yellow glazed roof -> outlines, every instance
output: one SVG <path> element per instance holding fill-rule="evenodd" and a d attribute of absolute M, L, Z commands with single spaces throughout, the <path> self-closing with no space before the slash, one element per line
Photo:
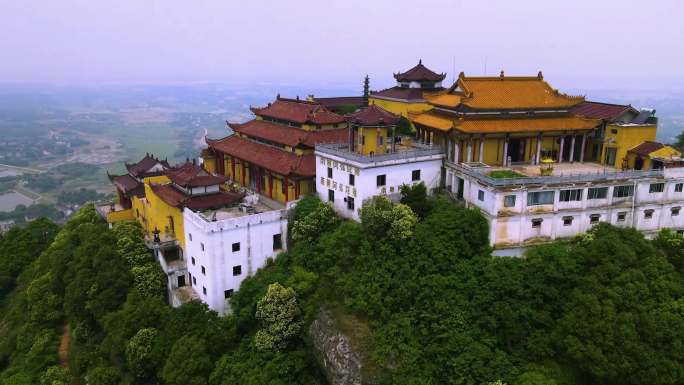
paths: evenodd
<path fill-rule="evenodd" d="M 462 72 L 454 85 L 445 93 L 435 97 L 429 101 L 434 104 L 454 108 L 460 104 L 469 108 L 490 110 L 509 109 L 566 109 L 585 101 L 583 96 L 569 96 L 554 89 L 543 79 L 541 72 L 536 76 L 504 76 L 502 71 L 501 76 L 477 77 L 466 77 Z"/>
<path fill-rule="evenodd" d="M 654 151 L 649 154 L 649 157 L 654 158 L 668 159 L 674 157 L 679 157 L 681 156 L 681 152 L 680 152 L 674 148 L 668 145 L 665 145 L 665 146 L 658 150 Z"/>
<path fill-rule="evenodd" d="M 583 130 L 592 129 L 598 126 L 601 120 L 584 118 L 571 116 L 565 117 L 531 118 L 482 119 L 462 120 L 456 122 L 455 129 L 462 132 L 469 133 L 505 133 L 528 132 L 538 132 L 568 130 Z"/>
<path fill-rule="evenodd" d="M 409 116 L 413 122 L 419 124 L 447 132 L 453 128 L 453 122 L 451 119 L 439 116 L 429 112 L 424 113 L 416 114 L 410 114 Z"/>

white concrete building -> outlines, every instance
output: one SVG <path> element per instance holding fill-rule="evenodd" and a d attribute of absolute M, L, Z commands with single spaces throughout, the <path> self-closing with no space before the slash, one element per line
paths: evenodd
<path fill-rule="evenodd" d="M 512 249 L 561 238 L 569 238 L 586 231 L 596 223 L 607 222 L 616 226 L 633 227 L 651 236 L 662 228 L 670 228 L 684 233 L 684 213 L 680 213 L 684 200 L 684 168 L 667 168 L 660 170 L 638 171 L 621 171 L 591 163 L 568 163 L 555 165 L 554 176 L 531 176 L 533 166 L 513 166 L 508 169 L 521 173 L 521 177 L 500 179 L 488 175 L 494 169 L 481 163 L 457 163 L 447 162 L 447 187 L 468 206 L 479 208 L 490 224 L 490 244 L 498 249 Z"/>
<path fill-rule="evenodd" d="M 197 298 L 206 303 L 212 309 L 223 315 L 229 311 L 229 297 L 238 290 L 242 281 L 264 266 L 269 258 L 273 258 L 279 253 L 286 250 L 287 228 L 287 214 L 289 207 L 272 207 L 276 202 L 260 202 L 249 209 L 246 205 L 202 212 L 196 212 L 186 208 L 183 212 L 186 249 L 184 253 L 187 267 L 187 285 L 192 288 Z"/>
<path fill-rule="evenodd" d="M 442 165 L 444 154 L 439 148 L 425 145 L 413 144 L 406 146 L 398 146 L 395 152 L 371 156 L 349 151 L 346 144 L 322 144 L 316 146 L 316 188 L 318 196 L 322 201 L 331 203 L 338 214 L 344 217 L 358 220 L 361 207 L 366 200 L 378 195 L 385 195 L 397 201 L 399 195 L 399 187 L 404 184 L 414 184 L 423 182 L 430 191 L 440 186 Z"/>

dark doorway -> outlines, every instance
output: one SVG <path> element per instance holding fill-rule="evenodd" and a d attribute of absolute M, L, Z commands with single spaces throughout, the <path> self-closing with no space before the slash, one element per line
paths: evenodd
<path fill-rule="evenodd" d="M 185 280 L 185 276 L 183 275 L 177 277 L 178 283 L 178 287 L 184 287 L 186 285 Z"/>
<path fill-rule="evenodd" d="M 637 157 L 635 161 L 634 168 L 636 170 L 642 170 L 644 161 L 643 160 L 641 157 Z"/>
<path fill-rule="evenodd" d="M 508 152 L 507 156 L 510 157 L 511 162 L 520 162 L 524 161 L 525 145 L 525 140 L 517 138 L 510 138 L 508 145 Z"/>
<path fill-rule="evenodd" d="M 464 183 L 464 179 L 457 177 L 457 188 L 456 195 L 458 199 L 463 199 L 463 193 Z"/>

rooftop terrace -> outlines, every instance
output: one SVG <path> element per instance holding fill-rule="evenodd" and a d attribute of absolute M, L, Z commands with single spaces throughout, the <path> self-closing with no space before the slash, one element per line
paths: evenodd
<path fill-rule="evenodd" d="M 204 219 L 208 221 L 218 221 L 243 217 L 245 216 L 272 211 L 285 209 L 285 205 L 259 194 L 251 193 L 244 198 L 242 203 L 236 206 L 198 212 L 199 215 Z"/>
<path fill-rule="evenodd" d="M 621 171 L 609 166 L 593 163 L 568 163 L 552 164 L 553 170 L 551 175 L 541 175 L 540 169 L 545 166 L 527 164 L 523 165 L 515 165 L 508 167 L 491 167 L 485 164 L 477 162 L 473 163 L 463 163 L 459 164 L 449 163 L 451 167 L 461 171 L 465 174 L 475 178 L 479 181 L 492 186 L 535 185 L 542 185 L 571 183 L 594 182 L 605 180 L 622 180 L 647 177 L 663 177 L 663 170 L 631 170 Z"/>
<path fill-rule="evenodd" d="M 417 143 L 404 144 L 400 143 L 395 144 L 395 151 L 390 153 L 375 155 L 365 155 L 350 151 L 348 143 L 337 143 L 335 144 L 316 144 L 316 151 L 322 153 L 339 157 L 362 164 L 371 164 L 389 161 L 404 161 L 411 158 L 430 156 L 436 156 L 444 154 L 443 150 L 437 146 L 428 145 Z"/>

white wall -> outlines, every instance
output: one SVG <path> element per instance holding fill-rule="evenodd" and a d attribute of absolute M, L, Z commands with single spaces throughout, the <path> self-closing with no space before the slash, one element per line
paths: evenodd
<path fill-rule="evenodd" d="M 365 167 L 349 162 L 342 162 L 331 157 L 317 155 L 316 168 L 316 189 L 319 197 L 323 202 L 328 202 L 328 190 L 335 190 L 333 207 L 340 216 L 357 220 L 359 219 L 359 211 L 364 201 L 378 195 L 395 195 L 399 193 L 400 186 L 404 184 L 410 184 L 423 182 L 429 190 L 439 187 L 442 162 L 442 158 L 427 157 L 427 160 L 412 160 L 402 163 L 393 162 L 386 165 L 374 165 L 370 167 Z M 354 197 L 354 211 L 349 210 L 345 201 L 346 197 Z M 384 174 L 386 178 L 385 186 L 377 187 L 377 177 Z M 413 170 L 420 170 L 420 180 L 412 182 L 412 174 Z M 349 168 L 355 176 L 355 186 L 349 186 Z M 332 166 L 332 178 L 328 178 L 328 160 Z"/>
<path fill-rule="evenodd" d="M 278 210 L 213 222 L 208 222 L 198 214 L 187 209 L 183 211 L 186 242 L 187 270 L 194 279 L 192 285 L 201 300 L 208 304 L 210 308 L 222 314 L 228 312 L 227 301 L 224 297 L 224 291 L 232 289 L 236 292 L 244 279 L 252 275 L 260 268 L 264 266 L 268 258 L 273 258 L 281 251 L 286 250 L 287 226 L 287 210 Z M 273 250 L 273 234 L 281 234 L 282 250 Z M 233 276 L 233 266 L 241 266 L 241 274 Z M 239 251 L 232 252 L 232 243 L 240 243 Z M 202 274 L 202 265 L 206 273 Z M 206 295 L 202 288 L 206 288 Z M 196 261 L 192 263 L 193 256 Z"/>

